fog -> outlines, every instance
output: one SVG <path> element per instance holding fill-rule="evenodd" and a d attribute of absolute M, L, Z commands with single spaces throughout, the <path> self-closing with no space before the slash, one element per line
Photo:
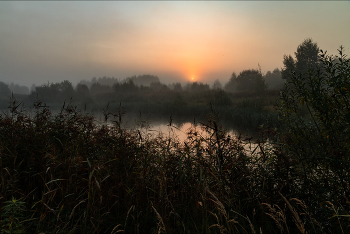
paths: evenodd
<path fill-rule="evenodd" d="M 324 49 L 334 53 L 339 46 L 343 45 L 349 50 L 350 33 L 348 27 L 350 5 L 348 1 L 338 2 L 305 2 L 301 1 L 289 2 L 144 2 L 34 2 L 1 1 L 0 6 L 0 32 L 1 36 L 0 49 L 0 80 L 8 84 L 12 83 L 29 87 L 69 80 L 75 85 L 82 80 L 89 80 L 95 77 L 114 77 L 121 80 L 136 75 L 150 74 L 158 76 L 164 84 L 193 81 L 212 84 L 217 79 L 223 84 L 229 80 L 233 72 L 237 73 L 247 69 L 258 69 L 258 63 L 263 73 L 282 67 L 283 54 L 292 54 L 297 45 L 305 38 L 312 38 Z"/>

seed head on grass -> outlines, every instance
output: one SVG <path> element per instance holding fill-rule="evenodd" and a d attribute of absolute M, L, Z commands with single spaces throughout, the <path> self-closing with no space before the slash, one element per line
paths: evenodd
<path fill-rule="evenodd" d="M 166 230 L 165 225 L 162 218 L 158 212 L 153 205 L 152 207 L 156 214 L 158 221 L 158 234 L 164 233 L 166 234 Z"/>
<path fill-rule="evenodd" d="M 278 192 L 279 194 L 283 199 L 286 203 L 293 216 L 293 219 L 297 227 L 302 234 L 306 234 L 307 233 L 306 231 L 303 223 L 299 217 L 298 213 L 297 213 L 293 207 L 285 197 L 279 192 Z"/>
<path fill-rule="evenodd" d="M 270 204 L 266 203 L 262 203 L 262 205 L 266 206 L 266 207 L 268 210 L 269 211 L 264 213 L 266 214 L 274 220 L 278 228 L 281 232 L 282 234 L 284 231 L 284 225 L 286 228 L 287 233 L 289 234 L 289 231 L 288 226 L 286 221 L 286 217 L 284 211 L 277 205 L 275 205 L 271 206 Z"/>

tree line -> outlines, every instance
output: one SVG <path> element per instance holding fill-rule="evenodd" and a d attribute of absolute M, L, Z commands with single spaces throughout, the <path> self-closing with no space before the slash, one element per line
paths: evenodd
<path fill-rule="evenodd" d="M 277 68 L 273 71 L 268 71 L 264 76 L 259 69 L 251 69 L 242 71 L 238 76 L 234 73 L 232 75 L 229 81 L 223 86 L 219 80 L 215 81 L 213 85 L 206 84 L 201 82 L 195 82 L 184 84 L 178 82 L 166 85 L 166 84 L 160 82 L 160 80 L 157 76 L 149 75 L 144 75 L 129 77 L 123 80 L 119 80 L 113 77 L 92 78 L 90 81 L 86 80 L 81 81 L 74 87 L 70 81 L 66 80 L 56 83 L 49 83 L 36 87 L 30 94 L 31 97 L 37 97 L 48 102 L 52 102 L 61 101 L 68 98 L 79 101 L 92 101 L 91 99 L 103 96 L 105 94 L 117 93 L 123 95 L 151 92 L 155 91 L 164 93 L 165 92 L 207 92 L 211 90 L 232 93 L 239 92 L 262 93 L 268 89 L 270 83 L 273 84 L 271 89 L 280 89 L 284 82 L 281 76 L 281 71 Z"/>
<path fill-rule="evenodd" d="M 224 91 L 230 93 L 244 92 L 260 94 L 269 89 L 275 90 L 279 90 L 283 88 L 285 82 L 289 82 L 293 71 L 298 74 L 306 74 L 308 66 L 318 66 L 319 52 L 319 46 L 309 38 L 303 41 L 297 48 L 294 59 L 291 55 L 284 55 L 283 62 L 283 68 L 277 68 L 264 74 L 261 72 L 261 68 L 255 69 L 242 70 L 238 75 L 234 72 L 226 84 L 222 85 L 220 81 L 216 80 L 212 86 L 199 82 L 188 83 L 184 85 L 179 82 L 167 85 L 162 83 L 158 77 L 150 74 L 129 77 L 123 80 L 112 77 L 93 78 L 90 80 L 82 80 L 74 87 L 70 81 L 66 80 L 56 83 L 48 83 L 36 87 L 32 86 L 30 95 L 31 99 L 38 98 L 46 102 L 61 102 L 71 98 L 75 101 L 87 103 L 92 102 L 97 98 L 107 99 L 101 97 L 105 95 L 112 97 L 113 93 L 130 96 L 130 94 L 141 93 L 146 94 L 155 91 L 160 92 L 165 95 L 166 92 L 174 92 L 178 94 L 181 92 L 208 92 L 209 90 L 218 91 Z M 1 96 L 9 96 L 11 93 L 28 94 L 30 90 L 26 87 L 13 84 L 8 85 L 0 81 L 0 92 Z"/>

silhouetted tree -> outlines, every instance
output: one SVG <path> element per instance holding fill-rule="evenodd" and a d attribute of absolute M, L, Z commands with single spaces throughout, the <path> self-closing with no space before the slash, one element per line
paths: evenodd
<path fill-rule="evenodd" d="M 47 83 L 49 84 L 44 84 L 35 88 L 35 92 L 32 92 L 31 96 L 36 99 L 36 95 L 41 101 L 48 102 L 52 102 L 56 99 L 60 92 L 60 87 L 59 83 Z"/>
<path fill-rule="evenodd" d="M 61 94 L 67 98 L 71 98 L 74 94 L 74 90 L 73 86 L 71 82 L 67 80 L 62 81 L 64 82 L 59 83 L 59 90 Z"/>
<path fill-rule="evenodd" d="M 218 79 L 216 79 L 213 84 L 213 89 L 222 89 L 222 85 Z"/>
<path fill-rule="evenodd" d="M 75 89 L 77 96 L 77 100 L 78 100 L 83 103 L 88 104 L 94 103 L 94 101 L 92 97 L 90 95 L 90 91 L 87 85 L 86 84 L 78 83 Z"/>
<path fill-rule="evenodd" d="M 79 83 L 78 85 L 77 83 L 76 90 L 76 91 L 78 95 L 83 95 L 85 96 L 89 94 L 89 89 L 87 85 L 85 84 L 83 84 Z"/>
<path fill-rule="evenodd" d="M 150 88 L 155 91 L 167 91 L 169 90 L 168 86 L 159 82 L 153 82 L 150 84 Z"/>
<path fill-rule="evenodd" d="M 98 78 L 97 83 L 99 83 L 103 85 L 107 85 L 112 87 L 114 84 L 119 82 L 117 78 L 112 77 L 112 78 L 104 76 L 105 77 L 100 78 L 102 77 Z"/>
<path fill-rule="evenodd" d="M 11 84 L 10 83 L 9 88 L 13 94 L 29 94 L 29 88 L 25 86 L 21 86 L 17 84 L 14 84 L 12 81 Z"/>
<path fill-rule="evenodd" d="M 273 72 L 269 71 L 264 75 L 265 82 L 268 84 L 269 89 L 279 89 L 283 88 L 283 84 L 285 83 L 285 80 L 282 79 L 281 71 L 277 68 L 272 71 Z"/>
<path fill-rule="evenodd" d="M 103 85 L 99 83 L 93 83 L 90 88 L 90 92 L 93 96 L 94 95 L 101 93 L 105 93 L 112 92 L 112 87 L 107 85 Z"/>
<path fill-rule="evenodd" d="M 160 81 L 158 77 L 153 75 L 147 74 L 143 75 L 140 75 L 136 77 L 136 76 L 129 77 L 125 80 L 132 80 L 134 84 L 139 86 L 143 85 L 144 86 L 150 86 L 152 82 L 153 83 L 160 83 Z"/>
<path fill-rule="evenodd" d="M 168 86 L 170 87 L 170 88 L 177 92 L 179 92 L 183 91 L 181 83 L 177 82 L 178 83 L 174 83 Z"/>
<path fill-rule="evenodd" d="M 295 59 L 290 55 L 284 55 L 284 57 L 283 62 L 284 66 L 281 73 L 282 73 L 282 78 L 287 80 L 288 81 L 292 80 L 291 79 L 292 75 L 291 71 L 293 71 L 298 75 L 304 75 L 307 73 L 308 69 L 309 68 L 317 66 L 319 58 L 318 54 L 319 52 L 319 48 L 317 44 L 318 43 L 313 42 L 312 39 L 308 38 L 303 41 L 298 47 L 296 52 L 295 53 Z"/>
<path fill-rule="evenodd" d="M 313 42 L 311 38 L 307 38 L 309 39 L 305 39 L 303 43 L 298 46 L 297 51 L 296 53 L 295 51 L 296 61 L 296 70 L 302 74 L 306 74 L 308 70 L 308 67 L 315 67 L 318 63 L 319 65 L 319 48 L 317 44 L 318 43 Z"/>
<path fill-rule="evenodd" d="M 232 102 L 228 94 L 228 93 L 221 89 L 215 89 L 213 92 L 213 104 L 216 106 L 227 106 L 232 104 Z"/>
<path fill-rule="evenodd" d="M 229 81 L 227 81 L 229 82 L 225 84 L 224 89 L 227 92 L 236 92 L 237 86 L 238 84 L 236 78 L 237 80 L 237 76 L 235 72 L 233 72 Z"/>
<path fill-rule="evenodd" d="M 36 89 L 36 85 L 34 84 L 33 83 L 30 89 L 31 94 L 33 91 L 34 93 Z"/>
<path fill-rule="evenodd" d="M 113 90 L 117 93 L 135 92 L 139 90 L 139 87 L 137 87 L 132 79 L 127 79 L 127 80 L 121 83 L 115 83 L 113 86 Z"/>
<path fill-rule="evenodd" d="M 190 91 L 195 92 L 200 92 L 209 91 L 210 89 L 209 85 L 208 84 L 204 84 L 200 82 L 194 82 L 192 83 L 187 85 L 187 89 Z"/>
<path fill-rule="evenodd" d="M 79 84 L 83 84 L 88 86 L 89 87 L 90 87 L 92 83 L 90 83 L 92 82 L 85 79 L 84 79 L 80 81 Z"/>
<path fill-rule="evenodd" d="M 245 70 L 240 73 L 236 79 L 237 83 L 237 91 L 254 92 L 262 92 L 266 90 L 267 88 L 267 84 L 266 84 L 260 71 L 252 69 L 250 70 Z"/>
<path fill-rule="evenodd" d="M 56 83 L 52 83 L 44 84 L 38 87 L 35 87 L 35 91 L 32 92 L 31 95 L 32 98 L 36 98 L 36 96 L 42 101 L 51 103 L 54 102 L 62 102 L 66 100 L 67 101 L 71 98 L 75 97 L 75 92 L 71 82 L 67 80 L 62 81 L 64 82 Z"/>
<path fill-rule="evenodd" d="M 284 55 L 284 57 L 283 61 L 284 67 L 283 67 L 281 72 L 282 76 L 282 78 L 288 81 L 290 81 L 292 76 L 292 71 L 295 71 L 295 62 L 292 56 L 290 55 Z"/>
<path fill-rule="evenodd" d="M 8 85 L 1 81 L 0 82 L 0 95 L 2 96 L 6 96 L 11 95 L 11 91 L 8 86 Z"/>
<path fill-rule="evenodd" d="M 178 92 L 173 100 L 173 103 L 172 103 L 174 107 L 182 109 L 180 108 L 182 108 L 188 105 L 188 101 L 187 103 L 186 99 L 180 94 Z"/>

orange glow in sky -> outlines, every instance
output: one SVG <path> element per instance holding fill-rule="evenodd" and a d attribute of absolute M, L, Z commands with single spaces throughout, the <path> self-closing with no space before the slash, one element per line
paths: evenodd
<path fill-rule="evenodd" d="M 311 38 L 323 49 L 334 55 L 341 44 L 349 51 L 350 31 L 346 30 L 350 17 L 350 8 L 349 1 L 236 1 L 132 1 L 74 1 L 70 2 L 58 1 L 0 1 L 0 33 L 1 37 L 0 50 L 0 80 L 8 83 L 13 82 L 29 86 L 33 84 L 39 85 L 46 81 L 55 82 L 66 79 L 76 83 L 83 79 L 107 76 L 122 79 L 135 75 L 149 74 L 157 75 L 163 83 L 184 82 L 196 82 L 210 83 L 217 79 L 224 84 L 229 80 L 233 72 L 238 73 L 247 69 L 258 69 L 259 63 L 263 73 L 283 66 L 283 55 L 293 55 L 297 47 L 305 38 Z"/>

